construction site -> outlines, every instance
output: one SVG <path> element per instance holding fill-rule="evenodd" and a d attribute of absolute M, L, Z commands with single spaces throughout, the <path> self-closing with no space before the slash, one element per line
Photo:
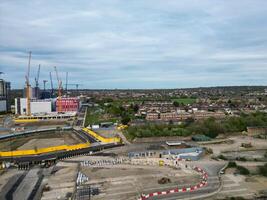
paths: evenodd
<path fill-rule="evenodd" d="M 68 73 L 66 73 L 66 86 L 64 91 L 57 67 L 54 67 L 54 72 L 57 78 L 57 91 L 54 91 L 52 73 L 49 73 L 51 89 L 46 88 L 47 80 L 43 80 L 43 90 L 39 86 L 39 81 L 41 65 L 38 66 L 37 76 L 35 78 L 35 87 L 30 86 L 31 52 L 30 51 L 28 62 L 24 92 L 24 98 L 15 98 L 15 114 L 13 118 L 6 118 L 5 123 L 10 124 L 12 132 L 4 132 L 0 136 L 0 161 L 1 165 L 0 188 L 0 199 L 23 199 L 27 200 L 38 199 L 48 200 L 61 199 L 97 199 L 117 199 L 154 199 L 159 191 L 171 195 L 178 193 L 187 193 L 204 188 L 207 184 L 208 176 L 207 172 L 195 166 L 181 163 L 174 159 L 168 160 L 168 152 L 162 153 L 166 156 L 159 156 L 162 152 L 156 153 L 150 148 L 148 153 L 146 145 L 139 147 L 130 144 L 122 134 L 122 130 L 128 126 L 119 124 L 103 123 L 96 125 L 92 124 L 85 126 L 86 113 L 89 108 L 87 104 L 81 102 L 78 97 L 69 97 L 67 92 L 68 82 Z M 179 148 L 188 148 L 187 154 L 197 149 L 190 149 L 191 145 L 184 144 Z M 164 150 L 170 149 L 170 143 L 166 143 Z M 116 153 L 122 147 L 126 149 Z M 136 153 L 136 147 L 142 151 Z M 178 155 L 183 152 L 173 152 Z"/>
<path fill-rule="evenodd" d="M 30 84 L 30 75 L 32 55 L 30 51 L 25 79 L 24 97 L 15 99 L 15 115 L 9 115 L 0 122 L 8 128 L 0 131 L 0 199 L 17 200 L 70 200 L 147 200 L 166 199 L 170 200 L 185 199 L 227 199 L 229 193 L 233 196 L 244 196 L 252 199 L 260 189 L 262 190 L 267 184 L 264 179 L 251 183 L 243 177 L 235 176 L 227 170 L 228 162 L 210 156 L 210 152 L 217 156 L 221 155 L 230 159 L 235 159 L 237 149 L 244 144 L 248 144 L 252 137 L 239 137 L 215 141 L 197 142 L 188 137 L 158 138 L 154 140 L 150 138 L 144 138 L 134 141 L 129 141 L 123 133 L 132 124 L 123 124 L 119 122 L 104 121 L 96 123 L 85 124 L 87 113 L 93 108 L 78 96 L 69 96 L 68 86 L 73 85 L 78 88 L 80 84 L 68 84 L 68 73 L 66 71 L 65 90 L 57 68 L 53 66 L 53 72 L 49 72 L 50 81 L 43 80 L 43 89 L 39 84 L 41 65 L 38 66 L 34 87 Z M 264 159 L 264 151 L 242 151 L 243 156 L 250 157 L 257 153 L 252 159 Z M 266 142 L 255 138 L 249 145 L 266 149 Z M 53 73 L 56 77 L 57 89 L 53 85 Z M 45 85 L 50 82 L 50 89 Z M 257 188 L 252 186 L 257 184 Z"/>
<path fill-rule="evenodd" d="M 14 120 L 16 124 L 23 123 L 37 122 L 48 121 L 60 121 L 73 120 L 81 106 L 79 99 L 76 97 L 69 97 L 67 87 L 73 85 L 78 86 L 81 84 L 68 84 L 68 72 L 66 72 L 66 81 L 65 85 L 64 94 L 63 93 L 63 85 L 56 66 L 54 66 L 54 73 L 56 76 L 57 85 L 57 89 L 54 89 L 54 85 L 53 80 L 52 71 L 49 72 L 50 82 L 50 89 L 47 89 L 46 85 L 48 82 L 48 80 L 43 80 L 43 89 L 40 88 L 39 80 L 40 78 L 41 65 L 39 64 L 36 77 L 34 79 L 35 85 L 33 88 L 30 82 L 31 59 L 32 55 L 30 51 L 29 54 L 27 72 L 25 78 L 25 86 L 24 91 L 23 98 L 15 98 L 15 112 L 16 116 Z"/>

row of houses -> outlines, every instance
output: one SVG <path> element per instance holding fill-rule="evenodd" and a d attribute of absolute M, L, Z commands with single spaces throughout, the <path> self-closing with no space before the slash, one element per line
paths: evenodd
<path fill-rule="evenodd" d="M 164 113 L 156 112 L 147 113 L 146 116 L 146 120 L 151 121 L 155 121 L 159 120 L 164 121 L 171 121 L 169 120 L 176 121 L 182 121 L 187 119 L 192 118 L 196 120 L 203 119 L 211 117 L 218 118 L 218 119 L 223 118 L 226 116 L 225 112 L 219 111 L 215 112 L 203 111 L 200 111 L 191 113 L 185 112 L 181 113 L 175 112 L 168 112 Z"/>

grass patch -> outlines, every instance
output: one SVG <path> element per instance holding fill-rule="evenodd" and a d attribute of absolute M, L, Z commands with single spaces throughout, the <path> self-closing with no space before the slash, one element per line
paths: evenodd
<path fill-rule="evenodd" d="M 97 124 L 99 124 L 103 122 L 112 122 L 114 123 L 118 121 L 119 119 L 113 116 L 111 116 L 107 117 L 107 113 L 103 109 L 99 108 L 88 108 L 87 111 L 85 121 L 85 126 Z"/>
<path fill-rule="evenodd" d="M 129 142 L 131 142 L 136 138 L 132 135 L 128 133 L 130 132 L 124 130 L 125 131 L 122 131 L 123 134 Z"/>

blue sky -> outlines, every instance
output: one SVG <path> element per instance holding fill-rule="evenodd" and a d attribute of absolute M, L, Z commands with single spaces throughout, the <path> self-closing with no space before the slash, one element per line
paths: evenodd
<path fill-rule="evenodd" d="M 267 0 L 261 0 L 155 0 L 66 0 L 62 1 L 52 0 L 0 0 L 0 70 L 5 73 L 2 77 L 12 82 L 12 88 L 22 88 L 27 67 L 28 51 L 32 51 L 31 80 L 33 85 L 38 64 L 41 64 L 40 80 L 49 79 L 49 71 L 53 71 L 53 66 L 57 66 L 64 83 L 65 80 L 65 72 L 69 72 L 69 82 L 83 84 L 82 88 L 98 89 L 103 88 L 111 89 L 116 88 L 175 88 L 228 85 L 267 85 Z"/>

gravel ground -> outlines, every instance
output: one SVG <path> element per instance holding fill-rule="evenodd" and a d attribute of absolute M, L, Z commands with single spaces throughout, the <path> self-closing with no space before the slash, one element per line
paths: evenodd
<path fill-rule="evenodd" d="M 145 193 L 158 191 L 163 190 L 169 188 L 174 188 L 178 185 L 185 185 L 197 183 L 199 182 L 200 178 L 199 174 L 193 173 L 195 172 L 185 174 L 183 170 L 172 169 L 168 167 L 150 166 L 143 166 L 127 165 L 122 164 L 118 165 L 115 165 L 99 167 L 82 167 L 82 172 L 88 176 L 89 180 L 88 184 L 94 185 L 91 187 L 98 187 L 100 190 L 100 195 L 94 196 L 93 199 L 99 199 L 103 200 L 108 199 L 115 199 L 119 200 L 128 199 L 135 199 L 139 194 L 143 192 Z M 171 182 L 166 184 L 159 184 L 158 180 L 164 177 L 169 178 Z"/>

